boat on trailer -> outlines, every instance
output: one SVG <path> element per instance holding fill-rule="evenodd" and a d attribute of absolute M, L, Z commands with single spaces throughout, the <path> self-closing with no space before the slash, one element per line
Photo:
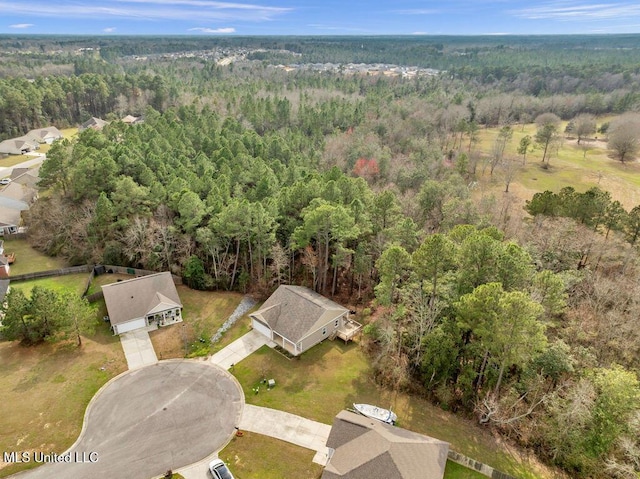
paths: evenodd
<path fill-rule="evenodd" d="M 367 404 L 355 404 L 354 402 L 353 406 L 356 411 L 361 414 L 367 417 L 389 424 L 394 425 L 397 419 L 397 415 L 390 410 Z"/>

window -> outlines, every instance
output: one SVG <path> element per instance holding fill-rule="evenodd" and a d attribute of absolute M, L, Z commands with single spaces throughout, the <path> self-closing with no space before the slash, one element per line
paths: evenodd
<path fill-rule="evenodd" d="M 327 333 L 327 329 L 325 326 L 322 330 L 322 334 L 324 337 Z"/>
<path fill-rule="evenodd" d="M 335 322 L 334 327 L 337 328 L 339 327 L 339 319 L 336 319 Z"/>

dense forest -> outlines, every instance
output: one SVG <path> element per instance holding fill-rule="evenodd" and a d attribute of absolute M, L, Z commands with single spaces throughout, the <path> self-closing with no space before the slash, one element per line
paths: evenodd
<path fill-rule="evenodd" d="M 70 263 L 102 262 L 175 272 L 195 289 L 241 290 L 265 297 L 280 283 L 302 283 L 372 315 L 366 327 L 368 349 L 380 383 L 426 395 L 443 408 L 472 417 L 576 477 L 637 478 L 640 471 L 640 338 L 636 325 L 640 309 L 638 238 L 640 234 L 640 207 L 626 208 L 603 189 L 547 191 L 530 196 L 523 211 L 511 211 L 499 195 L 478 195 L 473 186 L 481 178 L 503 171 L 507 191 L 512 177 L 503 152 L 516 127 L 535 122 L 538 134 L 519 144 L 523 162 L 534 144 L 542 152 L 543 168 L 550 168 L 547 154 L 565 133 L 581 139 L 596 134 L 596 116 L 627 114 L 600 124 L 599 135 L 608 135 L 616 159 L 633 162 L 640 136 L 640 123 L 633 114 L 640 108 L 640 36 L 593 37 L 261 38 L 173 38 L 161 39 L 25 37 L 0 37 L 0 133 L 4 139 L 44 125 L 73 126 L 93 115 L 112 121 L 101 132 L 90 129 L 53 144 L 40 171 L 43 196 L 24 217 L 32 244 L 46 253 L 66 258 Z M 301 70 L 295 64 L 320 63 L 387 63 L 434 68 L 437 74 L 410 77 Z M 243 58 L 224 66 L 206 58 L 170 54 L 218 49 Z M 499 131 L 489 150 L 480 143 L 478 134 L 489 127 Z M 145 122 L 130 126 L 118 120 L 128 114 L 143 115 Z M 133 57 L 160 54 L 151 61 Z M 290 72 L 275 66 L 290 63 Z"/>

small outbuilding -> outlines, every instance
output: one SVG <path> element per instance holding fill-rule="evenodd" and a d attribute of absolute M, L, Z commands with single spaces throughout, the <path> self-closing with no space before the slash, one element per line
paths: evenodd
<path fill-rule="evenodd" d="M 449 443 L 378 421 L 349 411 L 341 411 L 335 418 L 326 445 L 329 450 L 329 459 L 321 479 L 360 479 L 383 478 L 406 479 L 443 479 L 448 453 Z"/>
<path fill-rule="evenodd" d="M 167 271 L 150 275 L 139 277 L 102 286 L 102 289 L 110 323 L 115 335 L 149 326 L 164 326 L 182 321 L 182 305 L 171 274 Z"/>
<path fill-rule="evenodd" d="M 251 314 L 253 328 L 286 350 L 293 355 L 298 355 L 327 338 L 336 336 L 338 332 L 349 320 L 349 310 L 344 307 L 306 287 L 289 285 L 281 285 L 267 300 L 259 310 Z"/>

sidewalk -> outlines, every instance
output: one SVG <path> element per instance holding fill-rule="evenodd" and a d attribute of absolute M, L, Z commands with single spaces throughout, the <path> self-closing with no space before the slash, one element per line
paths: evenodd
<path fill-rule="evenodd" d="M 264 345 L 275 346 L 275 344 L 256 330 L 252 330 L 247 333 L 218 352 L 213 355 L 210 359 L 211 362 L 227 370 L 233 365 L 238 363 Z"/>

